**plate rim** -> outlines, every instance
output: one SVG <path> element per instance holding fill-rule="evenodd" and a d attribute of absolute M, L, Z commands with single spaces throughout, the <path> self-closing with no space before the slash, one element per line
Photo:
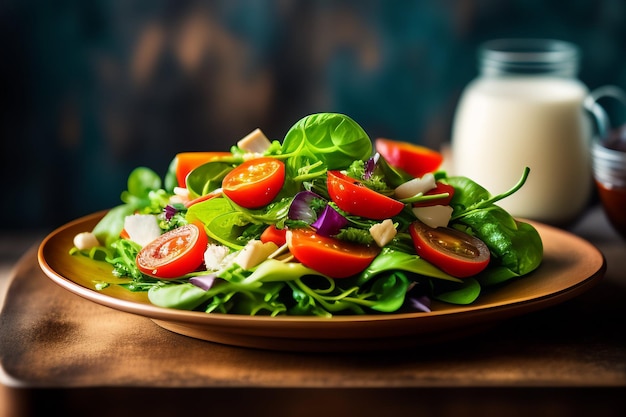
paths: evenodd
<path fill-rule="evenodd" d="M 274 331 L 292 328 L 296 325 L 304 330 L 313 330 L 320 331 L 345 328 L 350 325 L 359 328 L 371 326 L 382 326 L 386 323 L 401 323 L 405 322 L 428 323 L 455 321 L 457 325 L 469 320 L 482 324 L 501 321 L 516 316 L 529 313 L 570 299 L 586 291 L 597 284 L 605 276 L 606 260 L 601 251 L 588 241 L 565 230 L 533 221 L 523 220 L 553 233 L 566 234 L 568 239 L 575 239 L 595 250 L 600 266 L 590 275 L 571 285 L 566 286 L 556 291 L 536 297 L 528 297 L 510 302 L 505 300 L 485 305 L 456 306 L 448 309 L 429 312 L 396 313 L 335 316 L 328 318 L 313 316 L 252 316 L 171 309 L 140 302 L 121 299 L 84 286 L 57 272 L 49 263 L 45 255 L 46 250 L 60 234 L 77 225 L 95 221 L 108 211 L 102 210 L 73 220 L 57 228 L 43 238 L 37 250 L 37 259 L 40 267 L 47 277 L 66 290 L 92 302 L 121 311 L 146 317 L 160 325 L 159 321 L 194 327 L 208 326 L 219 332 L 234 334 L 240 331 L 239 326 L 243 326 L 250 330 L 259 330 L 271 326 Z M 294 336 L 284 336 L 290 340 Z M 556 297 L 559 301 L 553 302 Z"/>

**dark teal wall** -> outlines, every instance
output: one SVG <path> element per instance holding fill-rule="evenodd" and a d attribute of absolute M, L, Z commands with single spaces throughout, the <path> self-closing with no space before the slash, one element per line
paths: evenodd
<path fill-rule="evenodd" d="M 347 112 L 374 137 L 385 136 L 435 147 L 449 140 L 451 119 L 461 90 L 476 74 L 475 48 L 484 40 L 503 37 L 549 37 L 571 41 L 580 46 L 583 54 L 580 77 L 591 88 L 610 83 L 626 87 L 626 2 L 619 0 L 537 1 L 474 0 L 376 1 L 151 1 L 145 0 L 79 1 L 4 0 L 0 6 L 0 120 L 3 229 L 54 227 L 78 216 L 115 205 L 131 168 L 144 164 L 163 174 L 175 152 L 193 150 L 227 150 L 232 143 L 258 126 L 273 138 L 280 140 L 290 125 L 308 113 L 327 111 Z"/>

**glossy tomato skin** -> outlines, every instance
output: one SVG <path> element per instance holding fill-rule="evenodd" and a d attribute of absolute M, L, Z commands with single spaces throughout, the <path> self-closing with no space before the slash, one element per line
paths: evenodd
<path fill-rule="evenodd" d="M 344 278 L 352 276 L 361 272 L 368 267 L 381 250 L 376 246 L 367 246 L 343 241 L 330 237 L 320 236 L 310 229 L 291 229 L 287 234 L 287 241 L 290 251 L 296 259 L 304 265 L 332 278 Z"/>
<path fill-rule="evenodd" d="M 270 203 L 278 194 L 282 188 L 285 180 L 285 166 L 283 162 L 277 159 L 268 157 L 261 157 L 246 161 L 239 165 L 226 175 L 222 182 L 223 193 L 237 204 L 243 207 L 252 209 L 262 207 Z"/>
<path fill-rule="evenodd" d="M 398 141 L 382 138 L 378 138 L 375 142 L 375 149 L 390 165 L 401 169 L 415 177 L 420 179 L 425 173 L 433 172 L 439 168 L 443 161 L 443 155 L 435 150 L 407 142 Z"/>
<path fill-rule="evenodd" d="M 267 227 L 263 232 L 260 237 L 261 242 L 265 243 L 269 242 L 273 242 L 279 247 L 285 245 L 286 241 L 286 229 L 280 229 L 276 228 L 276 226 L 272 224 Z"/>
<path fill-rule="evenodd" d="M 338 171 L 328 171 L 327 176 L 327 187 L 329 196 L 334 203 L 342 210 L 354 215 L 376 220 L 382 220 L 393 217 L 401 212 L 404 207 L 404 203 L 379 193 L 368 188 L 356 180 Z"/>
<path fill-rule="evenodd" d="M 177 181 L 179 187 L 186 187 L 186 177 L 192 170 L 206 163 L 233 155 L 229 152 L 183 152 L 177 154 L 175 157 L 175 173 Z"/>
<path fill-rule="evenodd" d="M 191 223 L 167 232 L 142 248 L 136 258 L 136 263 L 141 272 L 150 276 L 163 279 L 179 277 L 194 271 L 202 264 L 204 255 L 208 244 L 208 238 L 202 225 L 198 223 Z"/>
<path fill-rule="evenodd" d="M 423 195 L 434 195 L 448 193 L 448 196 L 422 202 L 413 203 L 413 207 L 423 207 L 437 205 L 449 205 L 453 197 L 455 190 L 452 185 L 447 184 L 437 181 L 435 188 L 428 191 Z"/>
<path fill-rule="evenodd" d="M 419 221 L 416 221 L 409 226 L 409 231 L 413 241 L 417 254 L 450 275 L 460 278 L 463 278 L 478 274 L 488 266 L 490 259 L 490 252 L 485 243 L 475 237 L 451 228 L 445 227 L 432 228 Z"/>

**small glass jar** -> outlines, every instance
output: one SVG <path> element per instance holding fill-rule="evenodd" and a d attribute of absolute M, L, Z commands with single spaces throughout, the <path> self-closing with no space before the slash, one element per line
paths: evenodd
<path fill-rule="evenodd" d="M 598 133 L 591 147 L 591 158 L 594 178 L 602 206 L 611 226 L 626 240 L 626 122 L 618 123 L 616 127 L 611 126 L 609 115 L 598 102 L 603 98 L 614 98 L 626 110 L 626 92 L 615 86 L 605 86 L 594 90 L 590 95 L 586 103 L 588 108 L 595 114 L 598 121 Z"/>
<path fill-rule="evenodd" d="M 531 168 L 525 187 L 498 203 L 512 215 L 559 225 L 568 223 L 577 218 L 588 203 L 592 189 L 589 154 L 591 124 L 583 105 L 589 89 L 577 78 L 580 55 L 578 47 L 564 41 L 539 39 L 503 39 L 486 42 L 478 51 L 480 75 L 468 85 L 461 96 L 454 119 L 452 135 L 452 174 L 469 177 L 495 195 L 506 191 L 516 184 L 526 167 Z"/>
<path fill-rule="evenodd" d="M 617 232 L 626 240 L 626 140 L 625 145 L 621 150 L 608 148 L 599 143 L 593 143 L 593 168 L 596 185 L 602 206 L 607 217 Z"/>

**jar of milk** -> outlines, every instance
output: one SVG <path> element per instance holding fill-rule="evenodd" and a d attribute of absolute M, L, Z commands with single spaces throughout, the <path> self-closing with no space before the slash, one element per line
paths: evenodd
<path fill-rule="evenodd" d="M 452 136 L 452 174 L 469 177 L 495 195 L 508 190 L 520 179 L 525 167 L 530 167 L 530 173 L 524 188 L 498 203 L 512 215 L 558 225 L 563 225 L 575 219 L 588 202 L 592 188 L 589 155 L 589 148 L 592 126 L 582 105 L 589 91 L 577 78 L 579 51 L 576 46 L 563 41 L 538 39 L 504 39 L 486 42 L 479 50 L 479 77 L 472 81 L 462 94 L 454 120 Z"/>

